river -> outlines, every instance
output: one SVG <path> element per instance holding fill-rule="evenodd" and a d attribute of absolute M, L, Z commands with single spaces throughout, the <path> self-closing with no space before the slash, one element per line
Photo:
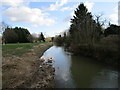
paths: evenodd
<path fill-rule="evenodd" d="M 52 65 L 54 66 L 55 70 L 55 78 L 56 88 L 118 88 L 118 71 L 117 71 L 113 69 L 100 64 L 101 63 L 94 62 L 90 59 L 86 57 L 72 55 L 71 53 L 65 51 L 63 47 L 52 46 L 51 48 L 50 48 L 46 51 L 45 52 L 41 58 L 43 58 L 47 61 L 50 58 L 54 59 L 53 60 Z"/>

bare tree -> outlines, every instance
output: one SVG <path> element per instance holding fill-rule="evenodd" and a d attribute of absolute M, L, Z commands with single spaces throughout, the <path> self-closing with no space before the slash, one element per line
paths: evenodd
<path fill-rule="evenodd" d="M 9 27 L 8 23 L 7 25 L 3 20 L 1 23 L 0 21 L 0 37 L 1 35 L 0 39 L 0 43 L 2 43 L 3 45 L 4 40 L 3 33 L 7 27 L 8 29 Z"/>
<path fill-rule="evenodd" d="M 105 19 L 104 18 L 101 22 L 100 20 L 101 20 L 103 15 L 105 14 L 102 13 L 98 15 L 95 15 L 95 19 L 97 24 L 101 26 L 106 25 L 104 24 L 108 21 Z"/>
<path fill-rule="evenodd" d="M 8 23 L 7 25 L 3 20 L 0 24 L 0 34 L 3 35 L 3 33 L 5 30 L 5 29 L 9 27 Z"/>

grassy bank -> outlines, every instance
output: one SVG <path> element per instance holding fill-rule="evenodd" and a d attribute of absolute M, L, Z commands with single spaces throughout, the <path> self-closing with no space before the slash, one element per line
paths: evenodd
<path fill-rule="evenodd" d="M 46 44 L 49 42 L 41 42 L 37 43 L 22 43 L 8 44 L 2 45 L 2 53 L 3 57 L 10 56 L 14 56 L 12 55 L 19 56 L 27 52 L 30 52 L 33 47 L 33 46 L 41 44 Z"/>
<path fill-rule="evenodd" d="M 48 64 L 43 62 L 40 58 L 44 52 L 46 50 L 53 45 L 51 44 L 53 43 L 46 42 L 44 43 L 31 43 L 13 44 L 9 44 L 3 45 L 3 49 L 2 47 L 3 52 L 2 67 L 2 71 L 3 75 L 2 78 L 3 84 L 2 82 L 3 88 L 42 88 L 46 87 L 51 88 L 49 87 L 54 87 L 54 78 L 53 73 L 54 75 L 54 69 Z M 42 67 L 39 67 L 40 66 Z"/>

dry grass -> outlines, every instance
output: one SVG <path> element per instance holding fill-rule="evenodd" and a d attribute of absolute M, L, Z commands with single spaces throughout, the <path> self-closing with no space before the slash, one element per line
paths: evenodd
<path fill-rule="evenodd" d="M 31 78 L 33 73 L 37 66 L 38 67 L 40 63 L 39 61 L 39 57 L 43 54 L 43 52 L 47 49 L 52 45 L 49 43 L 45 44 L 40 44 L 36 46 L 33 47 L 30 52 L 24 53 L 20 56 L 14 56 L 16 55 L 9 57 L 3 57 L 2 63 L 2 67 L 3 71 L 2 70 L 3 75 L 2 79 L 3 83 L 3 88 L 15 88 L 22 85 L 23 84 L 30 78 Z"/>
<path fill-rule="evenodd" d="M 112 51 L 117 51 L 118 49 L 119 37 L 116 35 L 110 35 L 107 37 L 102 38 L 99 44 L 102 48 L 112 50 L 110 51 L 114 50 Z"/>

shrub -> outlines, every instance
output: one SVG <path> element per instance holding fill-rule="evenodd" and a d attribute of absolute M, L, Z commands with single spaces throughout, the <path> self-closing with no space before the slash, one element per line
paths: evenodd
<path fill-rule="evenodd" d="M 54 39 L 55 44 L 60 46 L 63 45 L 64 42 L 63 37 L 62 38 L 60 34 L 58 37 L 57 35 Z"/>

